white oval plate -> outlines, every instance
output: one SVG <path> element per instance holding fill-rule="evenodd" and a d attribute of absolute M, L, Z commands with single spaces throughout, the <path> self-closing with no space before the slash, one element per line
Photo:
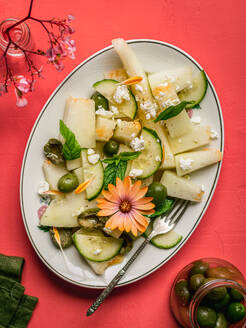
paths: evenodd
<path fill-rule="evenodd" d="M 65 101 L 68 96 L 90 97 L 93 91 L 92 86 L 94 82 L 103 78 L 103 73 L 122 66 L 116 53 L 111 46 L 96 53 L 83 62 L 71 72 L 53 93 L 45 105 L 35 123 L 27 143 L 22 166 L 20 188 L 21 207 L 24 224 L 29 238 L 37 254 L 47 267 L 60 277 L 67 281 L 77 285 L 92 288 L 104 288 L 113 277 L 129 258 L 133 254 L 133 250 L 126 256 L 123 263 L 108 268 L 103 276 L 98 276 L 94 274 L 78 253 L 74 247 L 65 250 L 69 263 L 69 268 L 65 264 L 61 252 L 56 249 L 50 240 L 49 234 L 41 231 L 37 228 L 38 223 L 37 212 L 40 205 L 37 189 L 40 182 L 44 180 L 41 166 L 43 159 L 42 149 L 47 140 L 58 135 L 58 123 L 63 115 Z M 213 195 L 220 172 L 221 162 L 192 174 L 192 179 L 205 186 L 205 194 L 201 203 L 189 206 L 181 221 L 177 226 L 176 230 L 184 236 L 182 242 L 174 248 L 169 250 L 162 250 L 149 245 L 135 262 L 118 285 L 128 284 L 147 276 L 165 263 L 178 252 L 194 231 L 204 214 Z M 146 72 L 153 72 L 168 68 L 182 66 L 188 64 L 194 67 L 197 72 L 203 68 L 189 55 L 175 46 L 159 41 L 144 39 L 140 40 L 132 40 L 128 42 L 134 50 L 141 61 Z M 214 88 L 209 80 L 207 93 L 201 105 L 202 109 L 198 111 L 203 124 L 209 123 L 219 134 L 219 138 L 212 142 L 212 146 L 218 148 L 223 152 L 224 141 L 223 120 L 219 101 Z M 135 243 L 134 248 L 142 242 L 141 238 Z"/>

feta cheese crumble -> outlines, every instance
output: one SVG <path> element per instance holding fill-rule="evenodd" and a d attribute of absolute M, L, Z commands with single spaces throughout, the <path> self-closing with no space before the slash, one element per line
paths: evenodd
<path fill-rule="evenodd" d="M 138 137 L 140 138 L 137 137 L 132 140 L 130 144 L 131 148 L 135 151 L 140 151 L 144 149 L 144 140 L 142 136 Z"/>
<path fill-rule="evenodd" d="M 200 124 L 201 122 L 201 117 L 199 116 L 192 116 L 191 121 L 192 123 L 196 124 Z"/>
<path fill-rule="evenodd" d="M 148 121 L 151 117 L 151 116 L 148 112 L 145 117 Z"/>
<path fill-rule="evenodd" d="M 95 255 L 99 255 L 102 251 L 103 250 L 98 248 L 92 253 Z"/>
<path fill-rule="evenodd" d="M 87 151 L 87 154 L 90 155 L 95 153 L 96 152 L 92 149 L 90 147 Z"/>
<path fill-rule="evenodd" d="M 193 159 L 189 158 L 186 159 L 182 157 L 181 156 L 179 162 L 181 170 L 184 171 L 191 169 L 192 169 L 192 164 L 194 161 Z"/>
<path fill-rule="evenodd" d="M 215 130 L 211 129 L 210 134 L 210 138 L 213 139 L 213 140 L 218 139 L 218 134 Z"/>
<path fill-rule="evenodd" d="M 140 175 L 144 172 L 143 171 L 142 169 L 132 169 L 129 174 L 130 177 L 135 178 L 139 176 L 142 176 Z"/>
<path fill-rule="evenodd" d="M 156 156 L 155 159 L 157 162 L 161 161 L 161 158 L 158 156 Z"/>
<path fill-rule="evenodd" d="M 113 116 L 113 112 L 109 111 L 110 110 L 106 110 L 100 105 L 99 104 L 98 109 L 95 113 L 97 115 L 112 117 Z"/>
<path fill-rule="evenodd" d="M 114 114 L 117 115 L 115 114 L 119 114 L 118 108 L 115 106 L 111 105 L 110 107 L 110 111 Z"/>
<path fill-rule="evenodd" d="M 117 103 L 121 104 L 123 100 L 130 100 L 130 97 L 128 89 L 125 85 L 119 85 L 116 89 L 115 93 L 113 97 L 116 103 Z"/>
<path fill-rule="evenodd" d="M 149 100 L 146 101 L 140 104 L 140 108 L 144 111 L 147 113 L 145 114 L 150 114 L 151 117 L 155 117 L 157 112 L 157 104 L 153 102 L 152 102 Z"/>
<path fill-rule="evenodd" d="M 100 155 L 98 154 L 92 154 L 88 156 L 88 159 L 89 163 L 94 165 L 95 164 L 99 161 Z"/>
<path fill-rule="evenodd" d="M 50 189 L 49 186 L 48 182 L 44 181 L 43 181 L 39 184 L 38 189 L 38 193 L 39 195 L 43 195 L 43 193 L 48 191 Z"/>

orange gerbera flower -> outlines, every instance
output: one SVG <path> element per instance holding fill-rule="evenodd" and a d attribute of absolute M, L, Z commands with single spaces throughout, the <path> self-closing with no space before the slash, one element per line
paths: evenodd
<path fill-rule="evenodd" d="M 109 184 L 108 187 L 108 191 L 103 190 L 102 193 L 104 197 L 97 200 L 100 210 L 97 215 L 102 216 L 111 216 L 104 226 L 113 230 L 117 228 L 121 231 L 132 232 L 133 236 L 137 236 L 139 232 L 144 232 L 148 225 L 148 220 L 141 214 L 153 214 L 155 205 L 152 203 L 153 197 L 144 197 L 148 189 L 148 187 L 141 188 L 141 181 L 139 180 L 132 184 L 130 177 L 128 175 L 123 181 L 116 177 L 116 186 Z"/>

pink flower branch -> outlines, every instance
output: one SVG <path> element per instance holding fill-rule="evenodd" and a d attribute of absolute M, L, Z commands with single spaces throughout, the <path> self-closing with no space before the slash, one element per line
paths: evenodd
<path fill-rule="evenodd" d="M 33 4 L 33 0 L 31 0 L 27 16 L 6 29 L 5 34 L 7 36 L 8 42 L 7 46 L 0 60 L 4 59 L 5 65 L 5 74 L 3 74 L 4 80 L 0 84 L 0 96 L 2 91 L 3 92 L 7 93 L 9 85 L 14 84 L 15 92 L 17 99 L 17 106 L 24 107 L 27 103 L 27 99 L 23 96 L 26 94 L 33 91 L 33 87 L 35 82 L 35 76 L 41 77 L 42 66 L 39 70 L 32 60 L 31 55 L 36 55 L 46 57 L 49 63 L 53 64 L 58 71 L 61 71 L 64 67 L 62 60 L 68 57 L 74 60 L 75 56 L 74 53 L 76 50 L 74 40 L 71 40 L 70 35 L 75 31 L 69 24 L 74 18 L 71 14 L 65 19 L 57 19 L 53 18 L 49 20 L 36 18 L 31 16 Z M 40 24 L 47 34 L 50 47 L 46 51 L 39 49 L 25 49 L 11 38 L 10 31 L 27 20 L 31 20 Z M 19 50 L 23 53 L 27 67 L 27 71 L 30 76 L 30 80 L 23 75 L 14 75 L 10 67 L 8 54 L 11 44 L 17 52 Z M 55 35 L 55 27 L 57 31 Z M 53 30 L 49 30 L 50 27 Z"/>

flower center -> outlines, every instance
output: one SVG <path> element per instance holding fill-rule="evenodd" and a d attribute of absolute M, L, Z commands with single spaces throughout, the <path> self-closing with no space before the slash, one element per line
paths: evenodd
<path fill-rule="evenodd" d="M 120 208 L 121 212 L 126 213 L 130 211 L 131 209 L 131 205 L 129 201 L 128 200 L 124 200 L 120 205 Z"/>

